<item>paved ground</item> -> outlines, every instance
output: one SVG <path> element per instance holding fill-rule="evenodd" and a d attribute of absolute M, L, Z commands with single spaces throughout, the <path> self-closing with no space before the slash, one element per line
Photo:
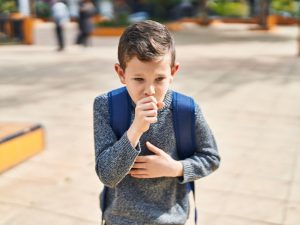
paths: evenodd
<path fill-rule="evenodd" d="M 222 158 L 222 166 L 216 173 L 197 182 L 197 202 L 199 213 L 199 224 L 206 225 L 300 225 L 300 100 L 300 57 L 296 58 L 297 48 L 296 41 L 297 27 L 280 27 L 269 33 L 248 31 L 249 26 L 239 25 L 219 25 L 208 28 L 189 26 L 184 30 L 175 34 L 177 45 L 178 59 L 181 64 L 181 70 L 172 87 L 193 96 L 201 105 L 208 121 L 216 136 Z M 94 225 L 99 224 L 98 193 L 102 187 L 94 171 L 94 158 L 92 124 L 92 105 L 94 96 L 120 86 L 112 67 L 116 60 L 116 50 L 117 38 L 93 38 L 93 48 L 83 49 L 70 45 L 64 53 L 55 53 L 51 30 L 41 27 L 36 34 L 37 46 L 0 46 L 0 122 L 41 122 L 47 131 L 47 146 L 44 152 L 0 175 L 0 225 Z M 68 33 L 70 41 L 75 32 L 72 25 Z"/>

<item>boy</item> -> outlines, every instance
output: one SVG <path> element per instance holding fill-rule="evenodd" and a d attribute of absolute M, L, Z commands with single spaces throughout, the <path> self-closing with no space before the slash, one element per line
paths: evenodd
<path fill-rule="evenodd" d="M 110 124 L 110 114 L 108 94 L 101 95 L 96 98 L 94 104 L 94 126 L 96 171 L 100 179 L 107 188 L 103 215 L 106 225 L 135 225 L 185 224 L 189 214 L 188 191 L 186 184 L 209 174 L 218 168 L 220 160 L 214 138 L 197 104 L 195 108 L 195 136 L 196 148 L 193 156 L 180 161 L 177 153 L 172 114 L 172 91 L 169 86 L 180 66 L 175 62 L 175 51 L 174 40 L 165 26 L 159 23 L 149 20 L 131 25 L 126 29 L 119 41 L 118 52 L 119 63 L 115 64 L 115 70 L 122 84 L 126 85 L 131 101 L 131 124 L 129 129 L 118 139 Z"/>

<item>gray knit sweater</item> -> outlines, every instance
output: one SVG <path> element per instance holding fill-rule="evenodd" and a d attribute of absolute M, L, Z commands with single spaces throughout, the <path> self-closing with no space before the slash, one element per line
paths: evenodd
<path fill-rule="evenodd" d="M 147 140 L 170 155 L 173 159 L 178 160 L 173 126 L 172 111 L 172 91 L 168 90 L 164 100 L 165 105 L 163 109 L 158 110 L 158 122 L 151 125 L 149 130 L 143 134 L 139 142 L 138 147 L 134 148 L 130 145 L 126 132 L 118 141 L 109 123 L 108 102 L 107 93 L 95 98 L 94 105 L 94 127 L 95 149 L 96 171 L 102 183 L 108 187 L 107 198 L 104 216 L 107 225 L 148 225 L 185 224 L 188 217 L 189 212 L 188 191 L 186 187 L 187 182 L 193 181 L 208 175 L 219 167 L 220 159 L 215 141 L 212 133 L 206 122 L 198 105 L 196 103 L 196 132 L 195 130 L 197 148 L 195 153 L 192 157 L 179 161 L 183 164 L 184 176 L 179 178 L 166 177 L 147 179 L 139 179 L 131 177 L 128 173 L 133 165 L 135 160 L 138 155 L 147 155 L 152 154 L 145 146 Z M 132 101 L 132 121 L 134 117 L 134 109 L 135 105 Z"/>

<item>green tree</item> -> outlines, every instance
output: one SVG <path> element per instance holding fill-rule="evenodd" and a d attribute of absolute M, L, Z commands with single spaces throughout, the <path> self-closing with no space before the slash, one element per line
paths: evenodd
<path fill-rule="evenodd" d="M 18 11 L 17 10 L 16 2 L 13 0 L 0 0 L 0 13 L 3 13 L 8 14 L 14 12 Z"/>

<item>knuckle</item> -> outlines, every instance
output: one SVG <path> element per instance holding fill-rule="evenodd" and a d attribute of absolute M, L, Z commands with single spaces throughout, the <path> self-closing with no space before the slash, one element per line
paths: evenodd
<path fill-rule="evenodd" d="M 145 157 L 144 161 L 146 162 L 146 163 L 150 161 L 150 157 Z M 144 166 L 147 167 L 147 165 Z"/>
<path fill-rule="evenodd" d="M 154 96 L 150 96 L 152 101 L 156 102 L 156 98 Z"/>
<path fill-rule="evenodd" d="M 152 107 L 155 109 L 157 109 L 157 104 L 156 104 L 152 102 Z"/>

